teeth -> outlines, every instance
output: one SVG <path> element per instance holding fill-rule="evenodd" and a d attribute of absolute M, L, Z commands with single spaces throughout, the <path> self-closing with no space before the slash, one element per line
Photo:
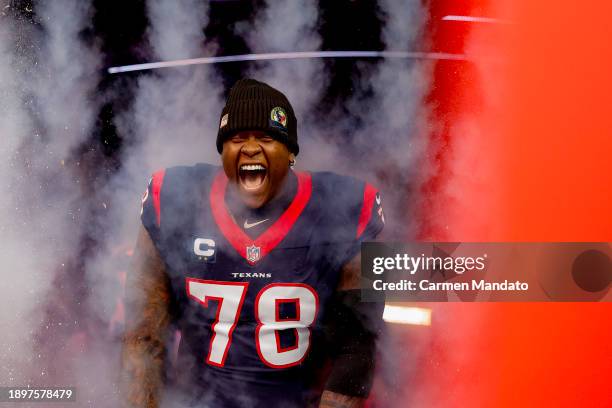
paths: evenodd
<path fill-rule="evenodd" d="M 240 170 L 250 171 L 265 170 L 265 167 L 259 164 L 253 164 L 249 165 L 242 165 L 240 168 Z"/>

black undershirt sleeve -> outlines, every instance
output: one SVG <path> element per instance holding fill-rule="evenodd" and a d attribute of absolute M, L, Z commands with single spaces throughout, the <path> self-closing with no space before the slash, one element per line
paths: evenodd
<path fill-rule="evenodd" d="M 376 343 L 383 330 L 382 314 L 384 307 L 384 302 L 361 302 L 359 289 L 337 291 L 330 303 L 330 308 L 325 324 L 327 341 L 331 348 L 332 364 L 332 369 L 326 385 L 327 390 L 345 395 L 365 398 L 369 395 L 372 385 L 375 365 Z"/>

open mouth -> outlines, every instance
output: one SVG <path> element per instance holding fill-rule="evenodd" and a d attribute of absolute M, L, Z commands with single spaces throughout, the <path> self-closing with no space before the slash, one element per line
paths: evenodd
<path fill-rule="evenodd" d="M 239 180 L 244 189 L 249 190 L 256 190 L 261 187 L 264 183 L 267 175 L 267 171 L 266 167 L 260 164 L 242 164 L 239 168 Z"/>

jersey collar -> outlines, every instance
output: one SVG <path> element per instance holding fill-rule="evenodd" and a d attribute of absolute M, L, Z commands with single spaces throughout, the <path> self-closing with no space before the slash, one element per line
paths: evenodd
<path fill-rule="evenodd" d="M 213 217 L 221 232 L 235 249 L 249 264 L 254 265 L 274 249 L 287 235 L 308 203 L 312 192 L 312 179 L 309 172 L 296 172 L 298 187 L 294 198 L 289 206 L 269 228 L 254 240 L 249 237 L 235 222 L 231 216 L 225 204 L 225 194 L 228 182 L 227 177 L 221 168 L 213 181 L 210 194 L 210 206 Z"/>

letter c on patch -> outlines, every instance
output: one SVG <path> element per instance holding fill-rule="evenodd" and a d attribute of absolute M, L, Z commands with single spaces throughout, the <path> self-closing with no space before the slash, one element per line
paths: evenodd
<path fill-rule="evenodd" d="M 206 257 L 210 257 L 214 255 L 215 251 L 215 244 L 214 240 L 205 238 L 196 238 L 194 241 L 194 252 L 197 256 Z"/>

